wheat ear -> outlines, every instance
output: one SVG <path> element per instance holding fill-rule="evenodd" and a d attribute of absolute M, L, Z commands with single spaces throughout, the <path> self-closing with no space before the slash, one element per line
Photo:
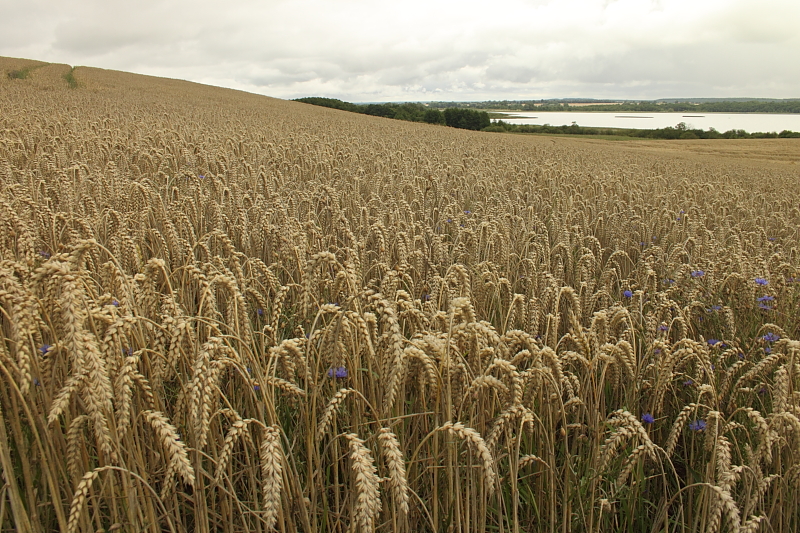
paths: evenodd
<path fill-rule="evenodd" d="M 260 455 L 262 478 L 262 487 L 264 514 L 267 530 L 274 528 L 280 508 L 283 482 L 282 472 L 283 468 L 282 464 L 283 456 L 280 440 L 280 431 L 277 425 L 273 425 L 265 429 L 260 451 Z"/>
<path fill-rule="evenodd" d="M 70 507 L 70 511 L 67 528 L 67 533 L 73 533 L 78 531 L 78 525 L 88 494 L 89 490 L 95 479 L 99 476 L 99 472 L 95 470 L 85 473 L 74 494 Z"/>
<path fill-rule="evenodd" d="M 483 462 L 484 472 L 489 491 L 491 493 L 497 484 L 497 476 L 495 471 L 494 462 L 489 448 L 484 440 L 476 430 L 465 426 L 460 422 L 455 423 L 448 422 L 440 427 L 440 430 L 447 431 L 452 434 L 467 442 L 472 449 L 478 454 Z"/>
<path fill-rule="evenodd" d="M 169 458 L 171 467 L 183 477 L 187 484 L 194 485 L 195 479 L 194 471 L 189 461 L 186 446 L 180 439 L 176 429 L 161 412 L 147 410 L 142 412 L 146 419 L 157 433 L 162 444 Z"/>
<path fill-rule="evenodd" d="M 335 414 L 339 407 L 349 394 L 355 392 L 355 390 L 350 388 L 342 388 L 332 397 L 325 409 L 318 425 L 317 435 L 317 439 L 321 440 L 331 425 Z"/>
<path fill-rule="evenodd" d="M 381 445 L 383 457 L 389 472 L 388 484 L 392 491 L 394 502 L 400 512 L 400 516 L 406 516 L 409 509 L 408 503 L 409 499 L 405 463 L 399 443 L 395 434 L 388 428 L 382 428 L 379 432 L 378 439 Z"/>
<path fill-rule="evenodd" d="M 353 471 L 355 476 L 356 498 L 354 509 L 354 522 L 362 533 L 372 533 L 374 529 L 374 522 L 381 509 L 381 503 L 379 491 L 379 479 L 372 455 L 364 445 L 364 441 L 355 434 L 350 433 L 345 435 L 349 445 Z"/>
<path fill-rule="evenodd" d="M 248 432 L 248 421 L 239 419 L 234 422 L 229 429 L 224 441 L 222 450 L 218 459 L 215 478 L 218 482 L 221 478 L 223 472 L 227 466 L 232 454 L 234 446 L 243 435 Z"/>

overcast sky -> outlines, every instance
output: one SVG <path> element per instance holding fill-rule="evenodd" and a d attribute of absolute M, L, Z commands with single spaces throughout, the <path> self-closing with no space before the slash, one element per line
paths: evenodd
<path fill-rule="evenodd" d="M 0 55 L 99 67 L 188 80 L 280 97 L 327 96 L 352 101 L 397 101 L 526 99 L 565 97 L 611 98 L 726 97 L 800 98 L 800 0 L 496 0 L 492 2 L 467 0 L 257 0 L 0 0 Z"/>

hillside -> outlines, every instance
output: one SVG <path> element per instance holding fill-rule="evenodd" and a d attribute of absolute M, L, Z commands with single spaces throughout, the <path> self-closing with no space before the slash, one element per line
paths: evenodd
<path fill-rule="evenodd" d="M 797 531 L 800 526 L 800 187 L 800 139 L 697 141 L 612 141 L 484 133 L 356 114 L 188 82 L 89 68 L 0 57 L 0 372 L 0 458 L 5 484 L 0 492 L 0 531 L 346 532 L 487 531 Z"/>

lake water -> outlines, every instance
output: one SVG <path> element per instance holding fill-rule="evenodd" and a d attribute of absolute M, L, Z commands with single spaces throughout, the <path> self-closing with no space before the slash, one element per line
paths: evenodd
<path fill-rule="evenodd" d="M 739 128 L 748 132 L 779 132 L 785 130 L 800 131 L 800 114 L 759 114 L 705 113 L 655 113 L 589 112 L 512 112 L 507 114 L 526 118 L 517 118 L 501 119 L 510 124 L 549 125 L 555 126 L 570 125 L 574 122 L 583 127 L 603 127 L 645 129 L 672 127 L 683 121 L 689 128 L 707 130 L 712 127 L 721 132 Z"/>

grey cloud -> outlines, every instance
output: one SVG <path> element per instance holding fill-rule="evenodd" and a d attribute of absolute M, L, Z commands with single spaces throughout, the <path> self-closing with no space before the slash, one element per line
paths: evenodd
<path fill-rule="evenodd" d="M 365 0 L 284 0 L 227 2 L 222 0 L 150 0 L 109 2 L 102 0 L 31 0 L 27 2 L 0 0 L 0 54 L 37 53 L 39 59 L 177 77 L 285 97 L 321 94 L 349 100 L 531 98 L 562 96 L 637 97 L 696 96 L 800 96 L 800 39 L 793 27 L 800 18 L 800 4 L 795 0 L 763 0 L 755 5 L 749 0 L 663 1 L 539 0 L 502 0 L 489 12 L 476 0 L 465 0 L 457 7 L 438 0 L 408 0 L 402 6 Z"/>
<path fill-rule="evenodd" d="M 155 31 L 142 31 L 138 29 L 124 26 L 105 27 L 77 24 L 75 25 L 63 25 L 56 30 L 56 39 L 53 47 L 67 52 L 89 56 L 107 54 L 121 48 L 144 45 L 145 48 L 151 48 L 155 45 L 165 44 L 169 42 L 162 33 Z"/>
<path fill-rule="evenodd" d="M 537 69 L 521 64 L 496 63 L 489 65 L 486 71 L 486 75 L 489 80 L 493 80 L 499 83 L 506 82 L 510 82 L 518 84 L 523 84 L 531 82 L 535 80 L 539 74 Z"/>

